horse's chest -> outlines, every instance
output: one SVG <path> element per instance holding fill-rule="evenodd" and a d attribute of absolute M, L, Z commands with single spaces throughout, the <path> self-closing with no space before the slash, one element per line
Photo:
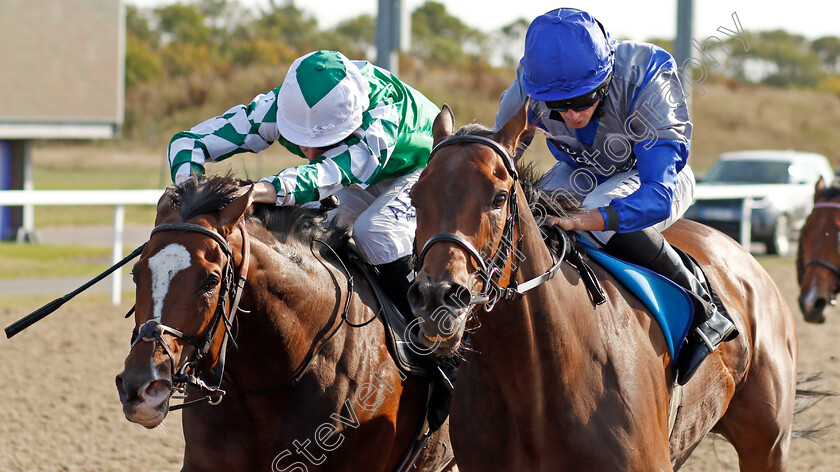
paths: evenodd
<path fill-rule="evenodd" d="M 559 393 L 532 396 L 522 393 L 516 396 L 495 391 L 490 385 L 480 389 L 472 389 L 468 392 L 457 392 L 453 399 L 450 421 L 452 442 L 460 468 L 467 472 L 477 470 L 517 471 L 521 470 L 540 471 L 572 470 L 579 471 L 638 470 L 631 464 L 638 463 L 639 457 L 652 453 L 661 457 L 649 446 L 658 442 L 652 435 L 646 433 L 627 435 L 628 431 L 620 426 L 632 423 L 632 419 L 614 411 L 609 412 L 597 407 L 588 411 L 587 415 L 579 415 L 579 410 L 569 403 L 561 400 Z"/>

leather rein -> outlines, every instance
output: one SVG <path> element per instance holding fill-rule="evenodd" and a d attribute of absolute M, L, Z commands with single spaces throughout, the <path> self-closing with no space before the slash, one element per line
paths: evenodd
<path fill-rule="evenodd" d="M 804 262 L 803 269 L 809 265 L 818 265 L 823 267 L 827 269 L 839 277 L 840 277 L 840 268 L 822 259 L 814 258 L 815 259 L 810 259 Z M 815 210 L 822 208 L 840 210 L 840 203 L 828 202 L 824 202 L 820 203 L 816 203 L 813 208 Z"/>
<path fill-rule="evenodd" d="M 354 283 L 353 276 L 335 250 L 324 241 L 317 239 L 312 240 L 312 251 L 316 242 L 323 245 L 335 256 L 347 277 L 347 294 L 344 309 L 341 315 L 341 322 L 320 344 L 296 370 L 291 379 L 276 387 L 257 389 L 244 388 L 224 377 L 224 371 L 228 339 L 237 348 L 235 340 L 232 336 L 232 328 L 247 277 L 250 258 L 250 246 L 244 220 L 238 225 L 243 235 L 242 261 L 237 276 L 237 283 L 233 283 L 234 264 L 231 249 L 227 241 L 217 232 L 203 226 L 186 223 L 165 223 L 153 228 L 152 235 L 161 231 L 188 231 L 197 232 L 208 236 L 218 244 L 227 258 L 222 278 L 219 299 L 212 319 L 206 333 L 202 339 L 188 335 L 177 329 L 163 324 L 153 319 L 144 323 L 132 333 L 131 348 L 141 341 L 156 342 L 160 344 L 169 357 L 172 372 L 175 372 L 174 356 L 169 347 L 162 338 L 162 334 L 168 334 L 195 347 L 194 355 L 172 377 L 173 389 L 185 395 L 187 385 L 192 385 L 209 393 L 204 397 L 171 406 L 168 410 L 173 411 L 206 400 L 213 405 L 218 405 L 226 393 L 221 387 L 222 382 L 227 383 L 243 394 L 271 394 L 295 386 L 306 373 L 316 357 L 327 345 L 344 324 L 356 328 L 365 326 L 373 321 L 377 316 L 358 324 L 349 321 L 350 299 L 354 291 Z M 225 333 L 218 361 L 212 370 L 212 376 L 209 381 L 202 378 L 202 373 L 195 368 L 209 350 L 212 339 L 221 323 L 225 325 Z M 227 299 L 233 299 L 229 315 L 225 312 Z"/>
<path fill-rule="evenodd" d="M 494 251 L 491 257 L 485 258 L 484 251 L 479 251 L 468 239 L 453 233 L 437 233 L 427 240 L 416 259 L 416 270 L 419 271 L 430 248 L 435 244 L 443 242 L 453 243 L 463 249 L 470 257 L 477 267 L 474 273 L 484 284 L 479 296 L 471 298 L 470 305 L 484 305 L 485 311 L 490 312 L 500 299 L 509 301 L 553 278 L 563 262 L 570 245 L 567 237 L 562 231 L 558 233 L 563 246 L 556 261 L 549 270 L 541 275 L 522 283 L 516 281 L 519 265 L 517 254 L 521 254 L 522 237 L 517 189 L 518 174 L 514 162 L 507 149 L 495 141 L 487 137 L 472 135 L 455 135 L 447 138 L 436 145 L 431 152 L 429 162 L 441 148 L 457 144 L 480 144 L 491 148 L 502 160 L 508 173 L 514 181 L 508 196 L 508 214 L 498 243 L 490 243 Z M 512 267 L 508 287 L 499 287 L 497 282 L 504 267 Z M 515 228 L 520 236 L 516 239 L 515 248 L 513 242 Z"/>

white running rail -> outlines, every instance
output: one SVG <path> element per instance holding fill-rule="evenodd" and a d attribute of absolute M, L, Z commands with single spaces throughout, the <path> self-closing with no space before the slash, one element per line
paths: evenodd
<path fill-rule="evenodd" d="M 155 205 L 163 193 L 163 189 L 145 189 L 143 190 L 12 190 L 0 191 L 0 206 L 25 206 L 23 228 L 30 235 L 35 231 L 31 208 L 36 205 L 97 206 L 114 206 L 112 258 L 112 264 L 122 260 L 125 205 Z M 740 244 L 749 249 L 751 238 L 751 215 L 754 201 L 781 192 L 792 194 L 814 192 L 810 186 L 789 184 L 783 185 L 762 185 L 718 186 L 701 184 L 695 188 L 695 200 L 736 198 L 743 199 L 740 229 Z M 112 274 L 111 302 L 118 305 L 121 300 L 121 268 Z"/>
<path fill-rule="evenodd" d="M 33 234 L 34 230 L 33 214 L 32 207 L 37 205 L 64 206 L 114 206 L 112 257 L 112 264 L 119 262 L 123 257 L 123 240 L 125 209 L 125 205 L 156 205 L 163 193 L 163 189 L 145 189 L 143 190 L 12 190 L 0 191 L 0 207 L 7 206 L 21 206 L 25 208 L 24 214 L 23 229 L 29 234 Z M 117 269 L 111 276 L 111 302 L 117 306 L 121 301 L 121 291 L 122 269 Z"/>

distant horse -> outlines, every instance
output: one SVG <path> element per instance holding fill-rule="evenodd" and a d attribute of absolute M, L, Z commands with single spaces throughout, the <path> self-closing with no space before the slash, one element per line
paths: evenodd
<path fill-rule="evenodd" d="M 595 307 L 579 271 L 566 262 L 559 265 L 546 245 L 523 192 L 510 156 L 526 126 L 525 108 L 496 134 L 467 127 L 453 137 L 454 120 L 447 106 L 434 123 L 435 151 L 411 194 L 418 216 L 417 240 L 420 270 L 409 292 L 410 305 L 421 320 L 421 342 L 443 356 L 457 353 L 467 325 L 470 335 L 457 375 L 450 413 L 452 442 L 461 471 L 671 471 L 679 468 L 709 431 L 720 433 L 736 447 L 742 471 L 784 471 L 787 464 L 797 380 L 797 341 L 793 317 L 772 279 L 753 258 L 736 243 L 710 228 L 688 221 L 679 222 L 666 232 L 667 239 L 697 259 L 733 315 L 741 335 L 709 356 L 683 391 L 673 430 L 669 434 L 669 407 L 675 379 L 665 338 L 643 304 L 599 266 L 592 265 L 607 295 L 607 302 Z M 493 312 L 478 314 L 477 307 L 498 302 Z"/>
<path fill-rule="evenodd" d="M 352 471 L 393 471 L 411 464 L 410 449 L 420 455 L 419 470 L 439 471 L 453 460 L 446 425 L 431 437 L 421 455 L 422 444 L 410 447 L 423 426 L 427 390 L 425 380 L 399 373 L 387 350 L 383 324 L 372 307 L 378 306 L 363 278 L 351 268 L 354 284 L 335 251 L 347 250 L 347 231 L 327 230 L 319 223 L 320 212 L 299 208 L 252 207 L 251 193 L 226 176 L 192 181 L 166 191 L 158 204 L 155 230 L 132 272 L 137 285 L 134 339 L 122 373 L 115 378 L 126 418 L 151 429 L 166 417 L 173 390 L 187 390 L 186 402 L 196 402 L 183 409 L 185 444 L 183 471 L 299 471 L 311 470 Z"/>
<path fill-rule="evenodd" d="M 824 310 L 828 304 L 833 304 L 840 287 L 840 187 L 827 187 L 821 177 L 815 186 L 814 207 L 801 230 L 797 255 L 797 276 L 800 287 L 799 305 L 806 322 L 821 323 L 825 322 Z"/>

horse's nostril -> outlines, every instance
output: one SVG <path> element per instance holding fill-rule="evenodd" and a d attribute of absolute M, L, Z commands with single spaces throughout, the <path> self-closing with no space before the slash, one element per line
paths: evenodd
<path fill-rule="evenodd" d="M 413 282 L 410 286 L 407 293 L 407 298 L 412 311 L 416 312 L 424 307 L 424 297 L 419 287 L 417 282 Z"/>
<path fill-rule="evenodd" d="M 123 384 L 123 379 L 122 374 L 118 374 L 115 379 L 116 387 L 118 391 L 119 399 L 120 397 L 121 402 L 125 403 L 128 398 L 128 396 Z"/>
<path fill-rule="evenodd" d="M 441 282 L 434 285 L 432 289 L 432 294 L 431 301 L 435 307 L 447 306 L 450 302 L 448 297 L 451 292 L 452 284 L 445 282 Z"/>
<path fill-rule="evenodd" d="M 408 289 L 407 297 L 412 310 L 416 313 L 426 312 L 431 313 L 441 308 L 445 308 L 454 313 L 456 313 L 470 306 L 472 298 L 472 295 L 468 287 L 455 282 L 450 282 L 444 281 L 432 283 L 427 280 L 421 280 L 418 278 Z"/>
<path fill-rule="evenodd" d="M 472 297 L 470 290 L 461 284 L 453 283 L 449 288 L 448 292 L 445 298 L 446 305 L 453 309 L 453 311 L 468 307 L 471 301 Z"/>
<path fill-rule="evenodd" d="M 140 392 L 140 396 L 143 401 L 162 401 L 169 396 L 170 390 L 170 386 L 164 380 L 156 380 L 148 385 L 144 390 Z"/>
<path fill-rule="evenodd" d="M 818 298 L 814 303 L 813 309 L 816 311 L 821 311 L 825 309 L 827 305 L 827 300 L 824 298 Z"/>

